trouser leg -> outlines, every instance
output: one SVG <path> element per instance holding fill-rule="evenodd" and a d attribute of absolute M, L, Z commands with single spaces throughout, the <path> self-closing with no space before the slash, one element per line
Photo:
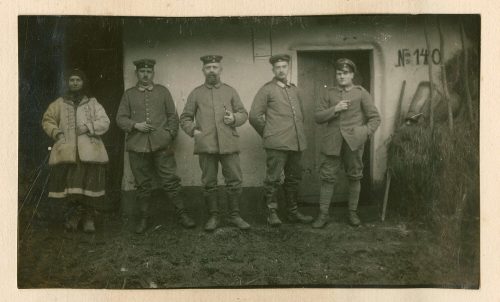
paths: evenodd
<path fill-rule="evenodd" d="M 332 183 L 326 182 L 322 182 L 321 185 L 320 190 L 320 194 L 319 207 L 320 213 L 327 215 L 329 214 L 329 209 L 333 195 L 334 191 L 334 184 Z"/>
<path fill-rule="evenodd" d="M 251 228 L 249 224 L 241 218 L 240 213 L 241 192 L 242 192 L 241 186 L 242 182 L 242 174 L 240 166 L 239 155 L 237 152 L 232 154 L 222 155 L 219 156 L 222 168 L 222 173 L 224 177 L 226 185 L 227 196 L 228 204 L 230 212 L 229 222 L 234 225 L 241 229 L 246 229 Z"/>
<path fill-rule="evenodd" d="M 199 154 L 199 162 L 202 173 L 202 182 L 204 189 L 204 197 L 206 205 L 207 210 L 209 213 L 209 218 L 206 223 L 204 227 L 206 231 L 212 231 L 216 229 L 219 225 L 219 213 L 217 191 L 217 180 L 218 168 L 219 160 L 218 155 L 202 153 L 203 154 Z"/>
<path fill-rule="evenodd" d="M 314 229 L 315 228 L 321 228 L 325 226 L 329 220 L 329 210 L 334 191 L 334 186 L 336 182 L 338 173 L 341 166 L 341 161 L 339 156 L 321 154 L 321 161 L 320 165 L 319 174 L 321 182 L 320 191 L 319 208 L 319 212 L 318 216 L 312 225 Z"/>
<path fill-rule="evenodd" d="M 174 206 L 177 217 L 181 225 L 187 228 L 191 228 L 195 226 L 195 222 L 190 218 L 186 211 L 184 201 L 180 193 L 181 186 L 180 183 L 180 179 L 176 173 L 176 163 L 174 154 L 166 150 L 165 150 L 155 152 L 154 157 L 156 172 L 161 182 L 162 188 L 167 195 L 169 200 Z"/>
<path fill-rule="evenodd" d="M 286 163 L 287 157 L 286 151 L 275 150 L 271 149 L 266 149 L 266 177 L 264 182 L 266 201 L 268 209 L 272 210 L 276 210 L 278 206 L 276 195 L 280 185 L 280 179 Z"/>
<path fill-rule="evenodd" d="M 363 153 L 363 148 L 354 151 L 350 149 L 344 140 L 342 149 L 344 166 L 349 182 L 348 186 L 349 192 L 348 199 L 349 217 L 350 223 L 355 226 L 359 225 L 361 222 L 357 215 L 357 211 L 361 186 L 360 181 L 363 176 L 363 163 L 362 159 Z"/>
<path fill-rule="evenodd" d="M 275 150 L 271 149 L 266 149 L 266 153 L 267 157 L 266 162 L 266 178 L 264 182 L 265 190 L 265 197 L 266 203 L 268 210 L 268 215 L 267 219 L 268 223 L 272 226 L 278 226 L 282 223 L 277 214 L 278 205 L 277 198 L 277 192 L 279 188 L 281 175 L 284 169 L 285 164 L 287 159 L 287 153 L 284 151 Z"/>
<path fill-rule="evenodd" d="M 295 222 L 308 223 L 314 219 L 310 216 L 303 215 L 298 209 L 298 201 L 299 185 L 302 178 L 301 152 L 289 151 L 288 154 L 284 169 L 285 178 L 284 185 L 286 199 L 288 214 L 288 220 L 291 222 Z"/>
<path fill-rule="evenodd" d="M 143 233 L 147 227 L 147 220 L 149 216 L 149 207 L 152 189 L 152 181 L 154 174 L 154 162 L 152 157 L 153 155 L 149 153 L 145 153 L 129 152 L 130 165 L 136 184 L 136 199 L 139 205 L 139 212 L 140 220 L 136 228 L 136 233 Z"/>

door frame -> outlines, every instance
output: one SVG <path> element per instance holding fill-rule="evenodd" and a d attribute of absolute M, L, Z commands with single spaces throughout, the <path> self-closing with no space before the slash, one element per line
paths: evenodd
<path fill-rule="evenodd" d="M 381 52 L 377 45 L 366 43 L 361 43 L 357 44 L 333 45 L 313 45 L 293 46 L 289 48 L 292 55 L 292 62 L 295 63 L 291 70 L 290 79 L 300 87 L 300 83 L 298 81 L 298 71 L 300 67 L 298 61 L 298 52 L 305 51 L 317 52 L 328 51 L 357 51 L 362 50 L 369 51 L 370 69 L 370 93 L 373 99 L 375 106 L 380 110 L 381 106 L 380 101 L 382 98 L 383 77 L 375 78 L 375 68 L 382 70 L 382 63 Z M 369 180 L 370 185 L 373 189 L 376 182 L 374 178 L 375 164 L 375 150 L 379 149 L 375 147 L 376 143 L 374 135 L 370 139 L 370 151 L 369 164 L 370 162 L 369 171 L 370 171 Z"/>

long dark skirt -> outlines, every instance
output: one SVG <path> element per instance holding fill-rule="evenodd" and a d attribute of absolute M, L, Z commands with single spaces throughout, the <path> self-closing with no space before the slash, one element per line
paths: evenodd
<path fill-rule="evenodd" d="M 54 165 L 51 170 L 48 187 L 49 191 L 48 198 L 64 199 L 70 201 L 78 201 L 89 206 L 100 208 L 105 201 L 105 174 L 106 164 L 84 163 L 77 159 L 77 163 Z"/>

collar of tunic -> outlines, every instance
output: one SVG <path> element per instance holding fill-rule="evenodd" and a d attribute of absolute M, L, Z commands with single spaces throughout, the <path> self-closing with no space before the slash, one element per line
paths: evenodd
<path fill-rule="evenodd" d="M 150 85 L 146 86 L 144 86 L 139 83 L 137 83 L 136 87 L 137 87 L 139 91 L 143 92 L 147 90 L 150 91 L 152 91 L 154 87 L 154 85 L 152 82 Z"/>
<path fill-rule="evenodd" d="M 340 91 L 346 91 L 346 92 L 351 90 L 357 85 L 352 85 L 348 88 L 340 86 L 336 86 L 335 88 Z"/>
<path fill-rule="evenodd" d="M 288 88 L 292 86 L 293 85 L 289 82 L 286 83 L 286 84 L 279 80 L 275 78 L 273 80 L 279 87 L 283 88 L 287 87 Z"/>
<path fill-rule="evenodd" d="M 217 88 L 217 89 L 220 88 L 220 87 L 222 83 L 223 82 L 219 82 L 213 85 L 209 84 L 205 82 L 204 85 L 208 88 L 210 89 Z"/>

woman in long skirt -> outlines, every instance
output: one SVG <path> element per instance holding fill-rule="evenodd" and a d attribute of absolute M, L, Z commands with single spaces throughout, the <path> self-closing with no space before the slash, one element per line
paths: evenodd
<path fill-rule="evenodd" d="M 55 142 L 52 148 L 49 160 L 51 171 L 49 182 L 49 197 L 59 199 L 69 199 L 77 203 L 77 207 L 73 209 L 65 224 L 68 229 L 76 230 L 81 221 L 84 232 L 91 233 L 95 231 L 94 218 L 95 206 L 104 201 L 105 191 L 105 172 L 108 156 L 104 145 L 100 137 L 108 130 L 110 121 L 102 105 L 94 98 L 89 96 L 87 92 L 87 78 L 81 70 L 73 69 L 65 76 L 67 89 L 65 94 L 50 104 L 43 117 L 42 124 L 44 130 Z"/>

